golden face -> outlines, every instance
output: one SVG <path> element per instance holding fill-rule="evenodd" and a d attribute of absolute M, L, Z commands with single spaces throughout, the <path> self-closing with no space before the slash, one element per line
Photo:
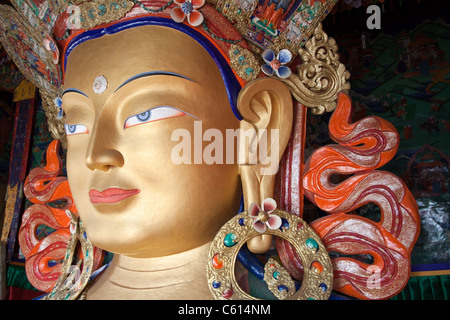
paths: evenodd
<path fill-rule="evenodd" d="M 190 133 L 193 151 L 195 122 L 201 121 L 203 131 L 213 127 L 225 135 L 225 130 L 238 128 L 239 124 L 230 107 L 219 69 L 207 51 L 193 39 L 178 31 L 161 26 L 141 26 L 87 41 L 75 47 L 68 57 L 64 86 L 63 105 L 66 116 L 66 130 L 68 134 L 67 168 L 70 187 L 79 213 L 93 244 L 108 251 L 141 257 L 156 257 L 186 251 L 211 241 L 221 226 L 237 212 L 241 195 L 241 189 L 237 164 L 175 164 L 172 155 L 173 149 L 180 144 L 179 140 L 172 141 L 172 132 L 182 129 Z M 203 142 L 203 149 L 209 143 Z"/>

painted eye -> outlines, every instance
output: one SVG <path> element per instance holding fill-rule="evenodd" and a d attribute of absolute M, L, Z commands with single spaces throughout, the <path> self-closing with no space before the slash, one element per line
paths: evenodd
<path fill-rule="evenodd" d="M 124 127 L 129 128 L 138 125 L 154 121 L 163 119 L 175 117 L 184 115 L 185 113 L 177 109 L 170 107 L 157 107 L 152 109 L 151 109 L 139 114 L 129 117 L 125 122 Z"/>
<path fill-rule="evenodd" d="M 64 125 L 66 133 L 67 136 L 71 135 L 87 133 L 89 132 L 86 126 L 80 124 L 70 125 L 66 124 Z"/>

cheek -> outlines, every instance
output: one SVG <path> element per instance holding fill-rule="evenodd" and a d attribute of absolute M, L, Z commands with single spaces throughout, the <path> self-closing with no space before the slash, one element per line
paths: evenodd
<path fill-rule="evenodd" d="M 124 158 L 124 165 L 120 170 L 134 178 L 138 179 L 139 183 L 147 184 L 162 183 L 161 179 L 167 178 L 174 174 L 172 172 L 174 165 L 171 156 L 171 152 L 175 144 L 171 139 L 171 135 L 174 129 L 163 122 L 168 122 L 172 120 L 161 120 L 160 123 L 155 122 L 134 127 L 127 129 L 120 144 L 120 151 Z"/>
<path fill-rule="evenodd" d="M 69 141 L 68 146 L 66 160 L 67 176 L 72 196 L 78 212 L 81 216 L 92 210 L 88 194 L 90 170 L 87 167 L 85 163 L 85 157 L 89 138 L 80 136 L 78 137 L 71 137 L 71 141 Z"/>

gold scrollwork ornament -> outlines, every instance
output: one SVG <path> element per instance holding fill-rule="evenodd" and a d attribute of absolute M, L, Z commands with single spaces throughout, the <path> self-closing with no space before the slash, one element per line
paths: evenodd
<path fill-rule="evenodd" d="M 290 291 L 287 285 L 277 288 L 281 293 L 280 297 L 285 299 L 300 300 L 325 300 L 329 298 L 332 288 L 333 275 L 331 261 L 327 251 L 318 235 L 301 218 L 286 211 L 276 209 L 270 214 L 279 216 L 282 220 L 282 226 L 276 229 L 268 228 L 262 233 L 254 229 L 254 220 L 246 210 L 231 219 L 222 227 L 216 235 L 211 245 L 207 261 L 207 276 L 209 288 L 215 300 L 258 300 L 246 292 L 238 285 L 234 271 L 237 255 L 244 244 L 253 237 L 263 234 L 268 234 L 282 238 L 291 243 L 297 252 L 304 267 L 304 273 L 301 286 L 294 294 L 290 293 L 283 296 L 283 291 Z M 266 273 L 270 266 L 270 262 L 266 268 Z"/>
<path fill-rule="evenodd" d="M 313 114 L 320 114 L 333 111 L 336 107 L 337 94 L 341 91 L 350 90 L 350 85 L 348 81 L 350 74 L 339 60 L 338 47 L 335 40 L 327 35 L 322 28 L 322 24 L 319 23 L 312 36 L 306 43 L 304 49 L 300 48 L 299 52 L 302 62 L 298 67 L 298 74 L 292 74 L 288 79 L 281 79 L 289 88 L 294 98 L 304 105 L 312 109 Z"/>

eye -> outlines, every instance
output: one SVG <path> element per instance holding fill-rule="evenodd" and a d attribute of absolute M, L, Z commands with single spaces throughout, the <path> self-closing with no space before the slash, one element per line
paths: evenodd
<path fill-rule="evenodd" d="M 129 128 L 138 125 L 154 121 L 163 119 L 175 117 L 184 115 L 185 113 L 177 109 L 170 107 L 157 107 L 152 109 L 151 109 L 139 114 L 129 117 L 125 122 L 124 127 Z"/>
<path fill-rule="evenodd" d="M 87 133 L 89 132 L 86 126 L 80 124 L 70 125 L 64 124 L 65 129 L 66 133 L 67 136 L 71 135 Z"/>

